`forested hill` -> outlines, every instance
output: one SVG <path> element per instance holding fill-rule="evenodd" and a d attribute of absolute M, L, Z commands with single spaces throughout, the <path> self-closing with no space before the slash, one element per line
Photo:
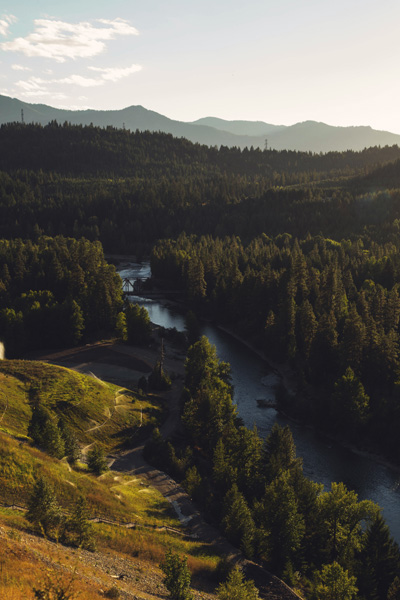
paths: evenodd
<path fill-rule="evenodd" d="M 299 237 L 320 234 L 337 239 L 373 229 L 378 236 L 400 216 L 396 191 L 386 192 L 388 176 L 396 171 L 400 155 L 400 147 L 370 148 L 360 152 L 317 154 L 286 151 L 228 148 L 210 148 L 165 134 L 65 125 L 54 123 L 47 126 L 14 124 L 0 127 L 0 237 L 38 239 L 39 234 L 81 237 L 100 241 L 108 252 L 148 253 L 156 240 L 165 237 L 177 237 L 181 232 L 219 236 L 238 235 L 247 240 L 262 233 L 273 235 L 286 232 Z"/>
<path fill-rule="evenodd" d="M 60 124 L 55 121 L 46 126 L 17 124 L 0 126 L 0 169 L 39 169 L 61 173 L 76 174 L 139 176 L 160 175 L 191 175 L 195 173 L 206 175 L 221 174 L 260 177 L 271 185 L 282 184 L 281 176 L 288 177 L 294 183 L 299 181 L 303 183 L 329 175 L 333 177 L 344 176 L 368 171 L 372 168 L 400 158 L 400 149 L 397 145 L 364 149 L 360 152 L 349 151 L 318 154 L 306 152 L 232 148 L 224 146 L 218 148 L 192 143 L 182 138 L 174 138 L 171 134 L 137 131 L 133 133 L 122 129 Z"/>

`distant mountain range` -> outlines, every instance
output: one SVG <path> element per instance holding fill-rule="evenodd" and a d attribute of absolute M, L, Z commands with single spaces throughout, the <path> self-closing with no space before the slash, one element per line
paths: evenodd
<path fill-rule="evenodd" d="M 36 122 L 44 125 L 53 120 L 63 123 L 67 121 L 73 124 L 87 125 L 91 124 L 102 127 L 110 126 L 132 130 L 145 130 L 169 133 L 176 137 L 183 137 L 195 143 L 205 144 L 209 146 L 236 146 L 242 148 L 254 146 L 264 148 L 267 140 L 268 149 L 281 149 L 320 152 L 354 150 L 361 150 L 367 147 L 400 144 L 400 135 L 388 132 L 375 130 L 368 126 L 346 127 L 337 127 L 314 121 L 307 121 L 290 126 L 274 125 L 259 121 L 228 121 L 213 117 L 206 117 L 190 123 L 173 120 L 141 106 L 131 106 L 121 110 L 98 111 L 94 110 L 80 110 L 76 111 L 59 109 L 42 104 L 29 104 L 16 99 L 0 95 L 0 124 L 22 120 L 22 110 L 25 123 Z"/>

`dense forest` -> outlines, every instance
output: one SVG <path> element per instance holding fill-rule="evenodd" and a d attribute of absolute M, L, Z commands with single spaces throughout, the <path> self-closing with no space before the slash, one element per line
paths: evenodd
<path fill-rule="evenodd" d="M 60 236 L 55 238 L 41 237 L 38 242 L 15 240 L 0 240 L 0 332 L 9 357 L 20 356 L 28 350 L 73 345 L 79 342 L 82 337 L 97 336 L 114 330 L 118 313 L 122 307 L 122 287 L 120 277 L 116 274 L 114 266 L 107 264 L 100 243 L 66 238 Z"/>
<path fill-rule="evenodd" d="M 123 308 L 121 280 L 102 252 L 150 255 L 155 283 L 184 291 L 187 305 L 196 315 L 214 319 L 263 350 L 272 361 L 291 366 L 299 392 L 295 397 L 278 390 L 279 409 L 341 438 L 379 451 L 399 462 L 400 392 L 399 326 L 400 322 L 400 150 L 397 146 L 325 154 L 202 146 L 164 134 L 53 124 L 47 126 L 16 124 L 0 126 L 0 336 L 11 358 L 37 348 L 71 345 L 115 332 L 129 342 L 137 335 L 138 323 L 143 343 L 148 340 L 149 326 L 139 307 Z M 318 591 L 332 577 L 346 585 L 350 599 L 358 588 L 361 599 L 372 600 L 399 597 L 400 555 L 376 506 L 336 483 L 329 492 L 305 478 L 288 429 L 275 428 L 266 441 L 242 426 L 233 404 L 228 365 L 220 362 L 204 338 L 189 349 L 183 400 L 184 440 L 166 446 L 156 432 L 147 450 L 150 457 L 160 457 L 230 540 L 250 558 L 260 560 L 294 586 L 300 577 L 316 598 L 330 597 Z"/>
<path fill-rule="evenodd" d="M 351 440 L 366 440 L 395 459 L 399 460 L 398 433 L 400 424 L 399 363 L 400 276 L 399 237 L 389 234 L 392 241 L 383 244 L 358 238 L 339 242 L 319 236 L 299 240 L 285 233 L 273 238 L 264 235 L 244 245 L 238 237 L 219 239 L 181 235 L 178 239 L 159 242 L 154 248 L 152 256 L 152 271 L 155 276 L 167 278 L 172 285 L 184 289 L 189 303 L 199 311 L 230 327 L 263 350 L 272 360 L 291 364 L 304 391 L 296 398 L 281 397 L 281 408 Z"/>
<path fill-rule="evenodd" d="M 107 252 L 149 253 L 154 242 L 165 237 L 176 237 L 182 232 L 214 236 L 237 235 L 247 241 L 263 233 L 274 235 L 287 232 L 297 237 L 321 234 L 338 239 L 344 236 L 361 235 L 366 228 L 380 235 L 400 217 L 400 208 L 395 174 L 399 171 L 400 150 L 397 146 L 367 149 L 362 152 L 334 152 L 318 155 L 302 152 L 230 148 L 210 148 L 162 134 L 53 124 L 45 127 L 17 124 L 0 127 L 0 237 L 37 239 L 41 234 L 81 237 L 101 242 Z"/>
<path fill-rule="evenodd" d="M 322 485 L 312 482 L 304 476 L 289 428 L 275 425 L 265 441 L 260 438 L 256 429 L 250 430 L 243 426 L 232 401 L 229 365 L 218 360 L 215 348 L 203 337 L 189 348 L 186 364 L 183 417 L 185 437 L 177 437 L 174 444 L 164 442 L 157 432 L 147 447 L 148 456 L 183 481 L 184 486 L 203 508 L 208 517 L 218 523 L 225 534 L 249 558 L 261 561 L 291 585 L 301 588 L 308 597 L 318 600 L 353 598 L 356 591 L 364 600 L 395 598 L 399 588 L 400 551 L 391 538 L 377 505 L 368 500 L 359 501 L 357 495 L 341 483 L 332 483 L 330 490 L 322 491 Z"/>

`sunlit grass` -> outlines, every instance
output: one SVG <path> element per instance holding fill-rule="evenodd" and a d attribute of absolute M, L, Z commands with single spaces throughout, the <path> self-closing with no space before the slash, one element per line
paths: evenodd
<path fill-rule="evenodd" d="M 37 361 L 5 360 L 0 362 L 0 431 L 22 438 L 27 438 L 29 421 L 32 413 L 29 403 L 29 391 L 33 386 L 37 391 L 40 401 L 58 417 L 62 417 L 74 431 L 83 446 L 97 441 L 102 443 L 108 451 L 116 448 L 139 433 L 141 427 L 157 425 L 162 417 L 162 409 L 156 399 L 139 395 L 129 390 L 68 369 Z"/>
<path fill-rule="evenodd" d="M 72 566 L 67 554 L 70 550 L 58 544 L 57 557 L 43 557 L 38 545 L 47 543 L 40 535 L 27 541 L 28 532 L 32 534 L 32 528 L 26 519 L 24 510 L 17 510 L 15 506 L 26 508 L 37 476 L 42 475 L 54 489 L 57 500 L 66 514 L 72 511 L 79 496 L 83 495 L 86 499 L 90 517 L 111 520 L 114 524 L 94 523 L 93 527 L 97 551 L 127 557 L 133 561 L 143 561 L 158 573 L 158 565 L 163 560 L 167 547 L 188 556 L 188 564 L 193 573 L 212 573 L 219 557 L 207 545 L 186 538 L 184 530 L 170 504 L 160 493 L 139 477 L 111 471 L 97 477 L 89 473 L 83 462 L 71 467 L 66 461 L 53 458 L 33 445 L 27 434 L 31 411 L 29 403 L 29 388 L 33 385 L 38 388 L 40 400 L 57 416 L 62 416 L 76 433 L 82 446 L 101 441 L 109 452 L 147 425 L 158 421 L 163 411 L 156 400 L 66 369 L 32 361 L 4 361 L 0 362 L 0 599 L 15 600 L 33 600 L 33 586 L 43 582 L 48 565 L 51 578 L 60 572 L 57 559 L 67 574 Z M 78 577 L 74 583 L 81 599 L 97 600 L 102 596 L 95 586 L 88 586 Z M 92 577 L 89 566 L 79 566 L 79 576 Z M 102 589 L 106 589 L 110 582 L 109 576 Z M 134 524 L 133 528 L 125 528 L 125 524 Z"/>

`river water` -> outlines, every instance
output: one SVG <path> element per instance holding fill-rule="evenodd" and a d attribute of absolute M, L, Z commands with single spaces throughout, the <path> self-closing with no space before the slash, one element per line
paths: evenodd
<path fill-rule="evenodd" d="M 220 359 L 230 363 L 234 388 L 234 400 L 237 405 L 239 414 L 248 428 L 256 424 L 260 436 L 266 437 L 275 422 L 283 426 L 289 424 L 293 434 L 298 456 L 302 457 L 305 474 L 311 479 L 324 485 L 329 490 L 331 482 L 344 482 L 347 487 L 356 491 L 361 499 L 371 499 L 382 507 L 384 516 L 396 541 L 400 544 L 400 473 L 389 467 L 325 439 L 307 427 L 296 425 L 281 416 L 273 409 L 260 408 L 257 404 L 257 399 L 274 399 L 274 387 L 278 380 L 277 376 L 269 370 L 265 362 L 243 344 L 211 324 L 204 324 L 201 329 L 201 334 L 207 336 L 211 343 L 215 345 Z M 174 327 L 179 331 L 184 331 L 185 325 L 184 317 L 160 300 L 152 300 L 139 297 L 131 297 L 132 301 L 137 302 L 148 310 L 151 321 L 167 328 Z M 150 276 L 150 264 L 121 263 L 118 268 L 121 277 L 136 277 L 145 278 Z"/>

